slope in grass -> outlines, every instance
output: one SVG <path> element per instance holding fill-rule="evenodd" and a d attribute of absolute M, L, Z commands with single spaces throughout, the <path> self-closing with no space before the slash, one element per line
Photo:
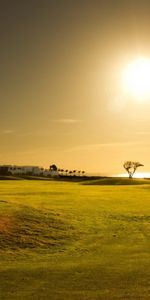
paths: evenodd
<path fill-rule="evenodd" d="M 0 206 L 1 210 L 0 217 L 0 249 L 3 250 L 12 249 L 16 250 L 18 249 L 37 248 L 54 249 L 66 244 L 71 241 L 74 233 L 74 229 L 72 225 L 59 214 L 52 212 L 39 210 L 34 208 L 24 206 L 20 206 L 16 204 L 11 204 L 5 201 L 0 201 Z"/>
<path fill-rule="evenodd" d="M 142 179 L 136 179 L 132 178 L 132 179 L 127 178 L 113 177 L 115 178 L 111 177 L 107 177 L 109 178 L 102 178 L 94 180 L 90 180 L 85 182 L 82 182 L 82 184 L 87 185 L 137 185 L 146 184 L 150 184 L 150 180 Z"/>

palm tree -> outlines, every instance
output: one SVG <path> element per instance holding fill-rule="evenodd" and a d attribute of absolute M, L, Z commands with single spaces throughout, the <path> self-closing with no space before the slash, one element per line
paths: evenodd
<path fill-rule="evenodd" d="M 73 170 L 74 175 L 75 177 L 76 170 Z"/>
<path fill-rule="evenodd" d="M 84 176 L 85 172 L 86 171 L 82 171 L 82 175 Z"/>
<path fill-rule="evenodd" d="M 66 175 L 67 177 L 68 170 L 66 168 L 65 173 L 66 171 Z"/>
<path fill-rule="evenodd" d="M 80 177 L 80 175 L 81 171 L 79 169 L 78 173 Z"/>
<path fill-rule="evenodd" d="M 61 169 L 61 173 L 62 173 L 61 175 L 65 175 L 63 173 L 64 172 L 64 169 Z"/>

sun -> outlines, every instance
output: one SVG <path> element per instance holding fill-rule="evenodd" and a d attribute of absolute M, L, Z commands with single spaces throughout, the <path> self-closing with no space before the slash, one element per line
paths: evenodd
<path fill-rule="evenodd" d="M 130 63 L 126 66 L 123 72 L 123 79 L 122 77 L 123 84 L 123 88 L 125 92 L 126 93 L 130 96 L 138 100 L 145 100 L 150 99 L 150 59 L 141 57 L 139 57 Z"/>

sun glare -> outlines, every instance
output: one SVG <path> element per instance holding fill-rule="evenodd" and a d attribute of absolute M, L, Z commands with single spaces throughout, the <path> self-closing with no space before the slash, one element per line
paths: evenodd
<path fill-rule="evenodd" d="M 150 173 L 148 172 L 138 172 L 134 174 L 133 178 L 149 178 L 150 180 Z M 128 178 L 129 177 L 127 173 L 123 173 L 123 174 L 116 175 L 116 176 L 121 177 L 127 177 Z"/>
<path fill-rule="evenodd" d="M 137 59 L 133 61 L 129 64 L 126 67 L 123 72 L 123 88 L 125 92 L 126 93 L 130 96 L 131 96 L 138 100 L 145 100 L 150 99 L 150 59 L 140 57 L 140 58 Z"/>

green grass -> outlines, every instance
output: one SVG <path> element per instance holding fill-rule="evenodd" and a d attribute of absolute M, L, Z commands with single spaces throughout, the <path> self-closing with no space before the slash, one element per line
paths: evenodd
<path fill-rule="evenodd" d="M 77 183 L 53 181 L 33 181 L 0 181 L 0 299 L 24 299 L 84 300 L 127 299 L 150 299 L 149 275 L 150 271 L 150 256 L 149 252 L 150 246 L 150 185 L 84 185 Z"/>

